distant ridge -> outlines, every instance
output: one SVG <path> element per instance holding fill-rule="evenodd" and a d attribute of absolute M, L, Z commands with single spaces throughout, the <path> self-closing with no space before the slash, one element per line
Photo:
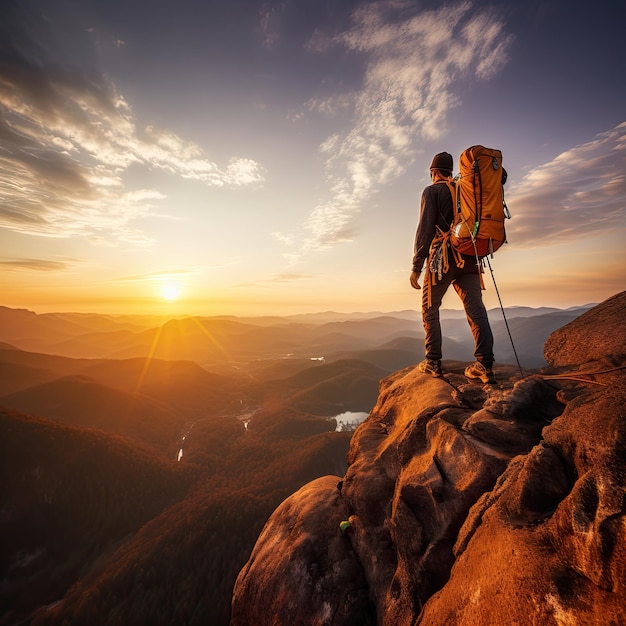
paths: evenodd
<path fill-rule="evenodd" d="M 596 304 L 586 304 L 588 305 L 573 306 L 566 309 L 562 309 L 553 307 L 539 307 L 535 308 L 531 307 L 519 306 L 506 307 L 505 310 L 507 317 L 533 317 L 541 315 L 546 315 L 555 313 L 574 312 L 581 314 L 596 306 Z M 501 309 L 498 308 L 488 309 L 488 314 L 497 317 L 502 317 Z"/>
<path fill-rule="evenodd" d="M 413 309 L 390 312 L 356 312 L 347 314 L 331 311 L 282 317 L 188 316 L 165 318 L 64 313 L 39 315 L 29 311 L 0 307 L 0 341 L 22 350 L 74 358 L 156 358 L 171 361 L 193 361 L 208 371 L 231 374 L 234 367 L 240 371 L 259 359 L 318 358 L 340 352 L 347 356 L 349 352 L 381 349 L 390 341 L 405 336 L 410 343 L 423 337 L 421 314 Z M 588 310 L 592 305 L 568 308 L 512 306 L 505 310 L 516 341 L 523 350 L 525 368 L 544 366 L 543 343 L 553 330 Z M 463 310 L 445 309 L 441 311 L 446 359 L 472 360 L 473 344 Z M 500 309 L 489 309 L 494 334 L 498 336 L 496 361 L 510 364 L 514 359 Z M 415 361 L 422 357 L 421 349 L 415 352 Z M 372 364 L 371 353 L 366 359 Z"/>

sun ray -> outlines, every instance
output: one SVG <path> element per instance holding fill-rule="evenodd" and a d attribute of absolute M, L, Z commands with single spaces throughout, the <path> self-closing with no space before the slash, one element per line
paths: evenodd
<path fill-rule="evenodd" d="M 231 358 L 229 354 L 211 333 L 200 323 L 198 319 L 194 316 L 195 317 L 190 318 L 198 327 L 202 332 L 210 341 L 213 345 L 219 352 L 222 356 L 227 359 Z"/>
<path fill-rule="evenodd" d="M 142 386 L 153 359 L 154 355 L 156 351 L 159 340 L 163 330 L 163 325 L 160 325 L 157 329 L 155 335 L 151 344 L 149 352 L 145 359 L 145 361 L 141 372 L 139 376 L 133 393 L 134 395 L 138 394 L 140 389 Z"/>

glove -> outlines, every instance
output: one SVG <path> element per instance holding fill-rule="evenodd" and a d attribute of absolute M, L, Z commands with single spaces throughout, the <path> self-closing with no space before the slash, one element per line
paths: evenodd
<path fill-rule="evenodd" d="M 421 287 L 418 281 L 420 276 L 420 272 L 413 271 L 411 274 L 410 279 L 410 283 L 413 288 L 418 290 L 422 288 Z"/>

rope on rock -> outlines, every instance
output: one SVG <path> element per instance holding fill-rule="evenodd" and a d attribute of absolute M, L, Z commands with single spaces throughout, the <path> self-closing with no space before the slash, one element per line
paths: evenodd
<path fill-rule="evenodd" d="M 579 372 L 565 373 L 554 375 L 540 375 L 543 380 L 572 380 L 604 386 L 609 386 L 607 384 L 585 378 L 581 378 L 581 376 L 595 376 L 626 369 L 626 365 L 622 365 L 611 368 L 587 372 Z"/>

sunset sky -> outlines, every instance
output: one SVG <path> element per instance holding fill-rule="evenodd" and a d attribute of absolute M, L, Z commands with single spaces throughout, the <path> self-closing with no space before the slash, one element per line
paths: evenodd
<path fill-rule="evenodd" d="M 432 154 L 446 149 L 455 156 L 473 143 L 501 149 L 508 174 L 507 201 L 513 217 L 507 225 L 509 242 L 491 261 L 504 305 L 566 307 L 600 301 L 624 289 L 626 217 L 626 4 L 621 0 L 598 0 L 588 3 L 525 0 L 483 1 L 327 0 L 1 0 L 0 11 L 0 305 L 34 310 L 121 313 L 262 315 L 323 311 L 390 311 L 420 307 L 419 294 L 410 288 L 409 278 L 419 202 Z M 499 306 L 490 276 L 484 298 L 489 307 Z M 452 292 L 443 306 L 461 308 Z"/>

